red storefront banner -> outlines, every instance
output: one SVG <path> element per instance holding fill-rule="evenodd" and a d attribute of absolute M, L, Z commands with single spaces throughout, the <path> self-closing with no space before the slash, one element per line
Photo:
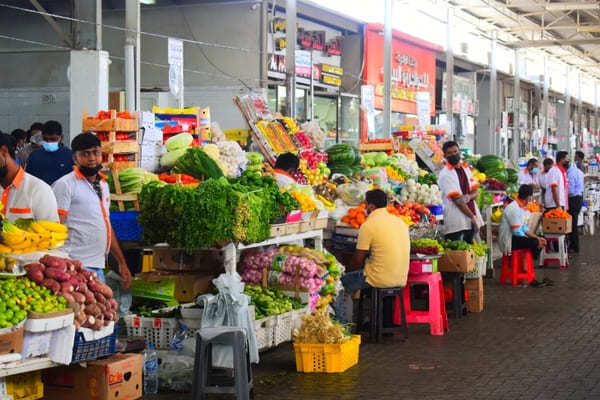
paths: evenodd
<path fill-rule="evenodd" d="M 416 92 L 430 92 L 430 108 L 432 116 L 435 112 L 435 51 L 443 51 L 442 47 L 394 30 L 392 44 L 392 111 L 410 114 L 417 114 Z M 364 84 L 373 86 L 375 90 L 374 104 L 376 109 L 383 109 L 384 89 L 384 47 L 383 24 L 367 24 L 365 38 L 365 63 L 363 75 Z"/>

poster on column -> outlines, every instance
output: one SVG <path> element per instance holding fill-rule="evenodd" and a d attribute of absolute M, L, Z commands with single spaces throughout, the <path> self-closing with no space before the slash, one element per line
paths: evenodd
<path fill-rule="evenodd" d="M 417 112 L 419 123 L 420 129 L 426 129 L 426 127 L 430 125 L 431 116 L 430 103 L 430 92 L 417 92 L 416 101 L 417 99 Z"/>

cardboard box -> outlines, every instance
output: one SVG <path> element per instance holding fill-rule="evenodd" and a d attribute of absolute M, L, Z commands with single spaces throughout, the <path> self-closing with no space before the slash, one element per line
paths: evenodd
<path fill-rule="evenodd" d="M 43 377 L 45 388 L 44 399 L 55 400 L 134 400 L 142 397 L 143 380 L 142 373 L 142 354 L 117 354 L 102 360 L 88 362 L 86 368 L 77 363 L 66 367 L 55 368 L 44 370 Z"/>
<path fill-rule="evenodd" d="M 475 258 L 473 250 L 452 250 L 446 251 L 438 261 L 438 272 L 457 272 L 464 273 L 473 271 L 475 267 Z"/>
<path fill-rule="evenodd" d="M 9 330 L 12 328 L 5 328 L 8 332 L 0 334 L 0 355 L 6 354 L 19 353 L 22 351 L 24 331 L 24 326 L 22 325 L 19 329 Z"/>
<path fill-rule="evenodd" d="M 572 217 L 567 219 L 551 218 L 543 218 L 543 232 L 553 234 L 567 234 L 572 232 Z"/>
<path fill-rule="evenodd" d="M 214 278 L 218 276 L 217 274 L 197 273 L 162 273 L 154 270 L 154 272 L 137 274 L 136 277 L 141 278 L 132 281 L 131 289 L 133 296 L 148 298 L 166 301 L 190 302 L 194 301 L 197 295 L 208 292 Z"/>
<path fill-rule="evenodd" d="M 535 233 L 538 232 L 538 227 L 542 219 L 543 215 L 541 212 L 532 212 L 534 213 L 530 213 L 529 218 L 527 222 L 527 225 L 530 231 Z"/>
<path fill-rule="evenodd" d="M 483 286 L 483 279 L 484 278 L 480 277 L 476 279 L 467 279 L 465 284 L 465 288 L 468 292 L 467 309 L 468 312 L 482 312 L 484 303 L 483 295 L 484 291 Z"/>

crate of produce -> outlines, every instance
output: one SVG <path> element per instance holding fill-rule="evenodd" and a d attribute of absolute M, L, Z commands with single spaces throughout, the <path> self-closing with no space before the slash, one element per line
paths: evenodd
<path fill-rule="evenodd" d="M 297 371 L 309 373 L 315 372 L 336 373 L 343 372 L 358 363 L 361 338 L 360 335 L 352 335 L 351 339 L 341 344 L 313 344 L 295 343 L 294 347 Z"/>
<path fill-rule="evenodd" d="M 296 329 L 299 329 L 301 325 L 302 321 L 302 316 L 310 314 L 311 310 L 310 304 L 307 304 L 305 307 L 295 310 L 292 311 L 292 327 Z"/>
<path fill-rule="evenodd" d="M 292 332 L 294 317 L 293 312 L 288 312 L 275 316 L 276 320 L 274 331 L 274 345 L 277 346 L 282 343 L 286 342 L 291 341 L 292 336 Z"/>
<path fill-rule="evenodd" d="M 556 234 L 567 234 L 572 232 L 572 217 L 566 218 L 548 218 L 544 217 L 542 224 L 543 233 Z"/>
<path fill-rule="evenodd" d="M 111 111 L 99 113 L 104 115 L 88 116 L 87 111 L 83 111 L 82 120 L 82 130 L 85 132 L 89 131 L 92 132 L 134 132 L 138 130 L 138 116 L 137 112 L 130 115 L 118 113 L 114 110 L 109 110 Z"/>
<path fill-rule="evenodd" d="M 75 339 L 73 349 L 72 363 L 94 360 L 103 357 L 115 354 L 117 333 L 118 330 L 116 324 L 112 323 L 96 332 L 85 328 L 80 328 L 80 330 L 75 332 Z"/>
<path fill-rule="evenodd" d="M 300 232 L 300 222 L 296 222 L 294 223 L 286 223 L 285 225 L 286 229 L 286 233 L 287 235 L 296 234 Z"/>
<path fill-rule="evenodd" d="M 465 278 L 470 279 L 475 279 L 486 275 L 486 271 L 488 258 L 487 256 L 488 255 L 484 256 L 475 257 L 475 269 L 471 272 L 465 274 Z"/>
<path fill-rule="evenodd" d="M 110 217 L 111 225 L 113 228 L 118 239 L 122 241 L 140 241 L 143 229 L 138 223 L 137 219 L 140 211 L 110 211 Z"/>
<path fill-rule="evenodd" d="M 5 394 L 14 400 L 35 400 L 43 398 L 44 394 L 44 387 L 41 376 L 41 370 L 27 373 L 9 376 L 5 378 Z M 2 398 L 3 391 L 0 389 L 0 398 Z"/>
<path fill-rule="evenodd" d="M 271 226 L 270 237 L 276 237 L 286 235 L 286 224 L 272 224 Z"/>
<path fill-rule="evenodd" d="M 270 348 L 274 346 L 274 338 L 276 321 L 276 317 L 266 317 L 258 320 L 254 320 L 254 328 L 257 345 L 258 350 L 264 350 Z"/>
<path fill-rule="evenodd" d="M 326 229 L 328 225 L 328 218 L 326 217 L 324 218 L 320 218 L 316 219 L 314 225 L 314 229 L 318 230 L 321 229 Z"/>
<path fill-rule="evenodd" d="M 140 336 L 145 338 L 146 344 L 154 344 L 157 349 L 166 349 L 170 347 L 171 341 L 177 332 L 179 327 L 179 323 L 177 319 L 173 318 L 147 317 L 142 317 L 135 315 L 131 315 L 123 317 L 127 330 L 127 336 Z"/>
<path fill-rule="evenodd" d="M 27 319 L 25 323 L 25 331 L 37 333 L 53 331 L 69 326 L 73 325 L 74 319 L 74 314 L 72 308 L 68 308 L 64 310 L 45 314 L 37 313 L 30 311 Z"/>

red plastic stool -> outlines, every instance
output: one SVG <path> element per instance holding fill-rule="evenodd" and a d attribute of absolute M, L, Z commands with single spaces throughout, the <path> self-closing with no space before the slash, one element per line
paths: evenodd
<path fill-rule="evenodd" d="M 444 335 L 445 331 L 449 330 L 445 304 L 444 291 L 440 272 L 436 273 L 417 274 L 408 276 L 407 283 L 403 290 L 403 294 L 406 319 L 407 324 L 419 323 L 430 324 L 430 335 Z M 429 301 L 429 310 L 425 311 L 412 310 L 410 300 L 410 286 L 415 283 L 423 283 L 428 285 Z M 402 321 L 401 316 L 400 300 L 396 297 L 393 320 L 394 324 L 400 325 Z"/>
<path fill-rule="evenodd" d="M 512 286 L 515 286 L 525 278 L 529 284 L 535 280 L 535 273 L 532 253 L 530 249 L 520 249 L 518 250 L 512 250 L 511 255 L 503 255 L 502 262 L 502 266 L 500 280 L 500 284 L 505 284 L 508 278 L 512 281 Z M 523 260 L 525 261 L 523 266 Z"/>

